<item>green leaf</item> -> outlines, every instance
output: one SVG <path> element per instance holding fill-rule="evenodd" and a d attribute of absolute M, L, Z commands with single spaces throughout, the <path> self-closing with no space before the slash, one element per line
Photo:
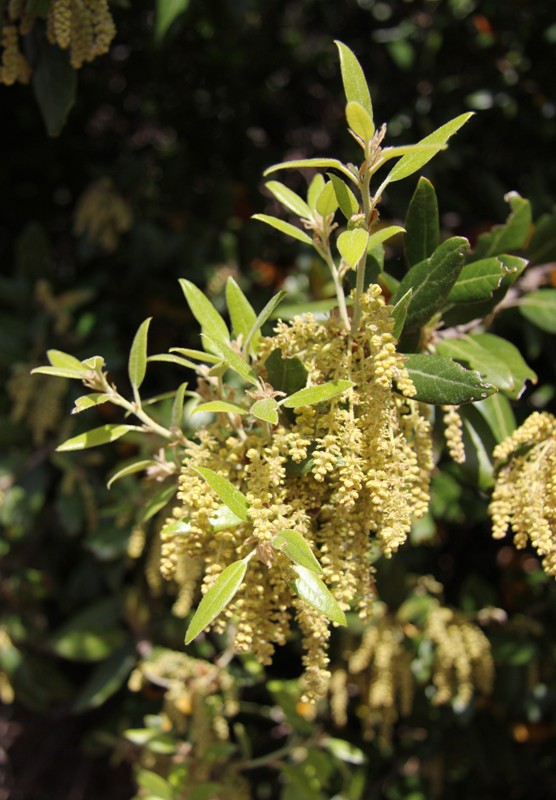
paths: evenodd
<path fill-rule="evenodd" d="M 192 414 L 201 412 L 220 413 L 247 414 L 247 410 L 236 404 L 224 401 L 208 401 L 197 406 L 192 412 Z"/>
<path fill-rule="evenodd" d="M 272 546 L 285 554 L 292 562 L 318 574 L 322 574 L 323 571 L 310 546 L 301 534 L 295 530 L 287 529 L 279 532 L 271 541 Z"/>
<path fill-rule="evenodd" d="M 296 408 L 307 405 L 313 405 L 322 402 L 326 402 L 343 393 L 355 385 L 352 381 L 346 380 L 337 380 L 328 382 L 320 385 L 301 389 L 283 400 L 279 401 L 279 405 L 283 405 L 287 408 Z"/>
<path fill-rule="evenodd" d="M 176 391 L 171 413 L 170 426 L 171 430 L 177 431 L 181 431 L 183 420 L 183 413 L 185 394 L 186 389 L 188 384 L 184 382 L 180 385 Z"/>
<path fill-rule="evenodd" d="M 449 303 L 480 302 L 492 298 L 494 292 L 500 285 L 503 275 L 509 271 L 505 264 L 498 257 L 491 257 L 470 263 L 464 266 L 447 299 Z"/>
<path fill-rule="evenodd" d="M 154 34 L 155 42 L 159 45 L 162 41 L 168 30 L 174 21 L 183 13 L 187 10 L 190 0 L 156 0 L 156 6 L 155 27 Z"/>
<path fill-rule="evenodd" d="M 439 245 L 440 232 L 437 197 L 434 187 L 428 179 L 421 177 L 410 201 L 405 221 L 406 234 L 404 248 L 407 261 L 410 267 L 430 257 Z"/>
<path fill-rule="evenodd" d="M 310 219 L 312 215 L 309 205 L 298 195 L 282 183 L 275 181 L 270 181 L 265 184 L 268 189 L 280 203 L 300 217 Z"/>
<path fill-rule="evenodd" d="M 325 179 L 321 173 L 316 173 L 313 177 L 309 184 L 307 195 L 307 203 L 312 210 L 316 210 L 316 201 L 325 185 Z"/>
<path fill-rule="evenodd" d="M 295 393 L 306 386 L 308 374 L 308 372 L 303 363 L 298 357 L 288 358 L 283 358 L 281 350 L 277 348 L 270 353 L 266 360 L 264 365 L 271 385 L 276 391 L 284 392 L 288 395 Z"/>
<path fill-rule="evenodd" d="M 464 264 L 465 253 L 469 247 L 469 242 L 464 237 L 452 237 L 440 245 L 434 252 L 431 257 L 413 266 L 406 274 L 400 283 L 392 299 L 394 304 L 410 289 L 414 290 L 409 304 L 404 331 L 410 331 L 420 327 L 428 321 L 443 305 L 457 279 Z"/>
<path fill-rule="evenodd" d="M 308 301 L 300 303 L 288 303 L 281 305 L 279 311 L 273 312 L 273 318 L 286 319 L 292 319 L 298 316 L 309 313 L 314 314 L 323 314 L 337 307 L 338 302 L 336 297 L 324 300 L 312 301 Z M 348 305 L 352 302 L 348 300 Z"/>
<path fill-rule="evenodd" d="M 359 213 L 359 204 L 357 198 L 347 184 L 339 177 L 332 173 L 326 173 L 332 183 L 340 209 L 345 218 L 349 221 L 353 215 Z"/>
<path fill-rule="evenodd" d="M 73 371 L 84 372 L 83 365 L 78 359 L 73 356 L 58 350 L 51 349 L 47 351 L 47 356 L 49 361 L 52 366 L 59 367 L 66 369 L 70 369 Z"/>
<path fill-rule="evenodd" d="M 232 329 L 235 337 L 241 337 L 242 344 L 245 344 L 251 330 L 256 322 L 257 316 L 255 311 L 239 286 L 233 278 L 229 277 L 226 283 L 226 299 L 228 310 L 232 324 Z M 252 349 L 256 351 L 258 337 L 255 335 L 251 343 Z"/>
<path fill-rule="evenodd" d="M 129 475 L 145 470 L 150 467 L 157 466 L 157 462 L 151 459 L 143 459 L 139 460 L 136 460 L 131 463 L 130 462 L 113 473 L 107 483 L 107 488 L 110 489 L 113 484 L 118 480 Z"/>
<path fill-rule="evenodd" d="M 415 399 L 421 402 L 443 405 L 458 405 L 484 399 L 496 391 L 495 387 L 483 382 L 478 372 L 467 370 L 459 364 L 448 358 L 438 355 L 411 354 L 407 358 L 405 366 L 417 391 Z"/>
<path fill-rule="evenodd" d="M 493 484 L 493 477 L 492 452 L 496 444 L 494 437 L 486 420 L 476 410 L 474 406 L 470 404 L 462 409 L 462 434 L 465 453 L 465 461 L 461 467 L 470 480 L 483 492 L 489 491 Z"/>
<path fill-rule="evenodd" d="M 345 231 L 338 236 L 337 245 L 339 251 L 344 261 L 355 269 L 360 260 L 366 253 L 369 239 L 369 235 L 367 231 L 363 229 L 354 229 Z"/>
<path fill-rule="evenodd" d="M 137 518 L 137 523 L 143 523 L 147 522 L 151 519 L 169 503 L 175 495 L 178 489 L 177 485 L 174 483 L 168 486 L 164 486 L 156 491 L 149 497 L 141 508 L 140 513 Z"/>
<path fill-rule="evenodd" d="M 405 228 L 395 225 L 390 226 L 386 226 L 375 231 L 369 237 L 367 248 L 370 251 L 389 239 L 401 233 L 405 232 Z"/>
<path fill-rule="evenodd" d="M 55 449 L 59 452 L 63 452 L 80 450 L 113 442 L 128 433 L 132 431 L 144 433 L 143 427 L 121 424 L 107 424 L 80 434 L 67 440 Z"/>
<path fill-rule="evenodd" d="M 248 521 L 248 503 L 244 494 L 239 490 L 227 479 L 210 469 L 205 467 L 192 467 L 207 483 L 210 486 L 220 499 L 236 516 L 244 521 Z"/>
<path fill-rule="evenodd" d="M 346 626 L 347 622 L 344 613 L 332 594 L 320 578 L 311 570 L 301 565 L 294 565 L 293 568 L 297 576 L 294 580 L 293 587 L 296 592 L 302 600 L 318 611 L 322 613 L 332 621 L 342 626 Z"/>
<path fill-rule="evenodd" d="M 361 67 L 356 57 L 349 47 L 337 40 L 334 40 L 339 52 L 342 80 L 346 99 L 348 103 L 352 101 L 360 104 L 373 121 L 373 109 L 369 90 L 365 76 Z"/>
<path fill-rule="evenodd" d="M 168 349 L 170 353 L 177 353 L 185 357 L 193 358 L 200 361 L 204 361 L 210 363 L 219 363 L 219 357 L 213 354 L 193 349 L 178 347 L 172 347 Z"/>
<path fill-rule="evenodd" d="M 316 211 L 324 218 L 328 217 L 329 215 L 334 214 L 338 207 L 338 202 L 332 181 L 326 182 L 319 195 L 316 201 Z"/>
<path fill-rule="evenodd" d="M 136 776 L 137 783 L 140 787 L 158 800 L 173 800 L 175 796 L 173 788 L 169 782 L 156 773 L 145 769 L 140 769 Z"/>
<path fill-rule="evenodd" d="M 256 401 L 251 407 L 250 412 L 257 418 L 268 423 L 275 425 L 278 423 L 278 403 L 272 398 L 267 398 Z"/>
<path fill-rule="evenodd" d="M 342 162 L 337 159 L 329 158 L 317 158 L 298 159 L 273 165 L 265 170 L 263 174 L 265 177 L 273 172 L 284 169 L 301 169 L 305 168 L 328 169 L 336 169 L 347 177 L 358 186 L 358 179 Z"/>
<path fill-rule="evenodd" d="M 529 293 L 519 301 L 519 309 L 522 315 L 532 323 L 544 331 L 552 334 L 556 333 L 556 289 L 543 289 Z"/>
<path fill-rule="evenodd" d="M 273 216 L 259 213 L 252 215 L 252 218 L 263 222 L 285 234 L 306 244 L 312 245 L 312 239 L 305 232 L 291 224 Z"/>
<path fill-rule="evenodd" d="M 203 339 L 207 339 L 212 349 L 219 353 L 226 365 L 248 382 L 257 386 L 257 377 L 245 359 L 225 343 L 216 341 L 203 334 Z"/>
<path fill-rule="evenodd" d="M 197 369 L 198 365 L 190 361 L 172 353 L 156 354 L 148 357 L 147 362 L 155 362 L 172 363 L 181 367 L 189 369 Z"/>
<path fill-rule="evenodd" d="M 544 214 L 535 221 L 533 233 L 530 240 L 527 245 L 527 249 L 526 254 L 532 264 L 545 264 L 556 260 L 556 208 L 551 211 Z"/>
<path fill-rule="evenodd" d="M 73 415 L 105 403 L 110 401 L 110 395 L 103 393 L 92 393 L 76 398 L 74 407 L 70 413 Z"/>
<path fill-rule="evenodd" d="M 131 384 L 134 390 L 138 390 L 143 382 L 146 373 L 147 357 L 147 340 L 149 327 L 152 317 L 148 317 L 140 326 L 134 338 L 130 352 L 128 366 L 128 373 Z"/>
<path fill-rule="evenodd" d="M 104 358 L 101 356 L 96 355 L 86 359 L 81 362 L 83 368 L 94 372 L 98 372 L 104 367 L 105 363 Z"/>
<path fill-rule="evenodd" d="M 385 183 L 401 180 L 413 174 L 432 159 L 436 153 L 435 151 L 423 150 L 416 150 L 405 155 L 397 162 L 387 177 Z M 443 148 L 451 136 L 455 134 L 473 115 L 473 112 L 467 112 L 453 119 L 436 130 L 431 134 L 418 142 L 418 146 L 429 145 L 438 146 L 439 149 Z"/>
<path fill-rule="evenodd" d="M 265 323 L 270 319 L 278 305 L 280 304 L 283 298 L 287 296 L 287 291 L 280 291 L 269 300 L 258 315 L 249 333 L 245 342 L 245 349 L 248 350 L 251 343 Z"/>
<path fill-rule="evenodd" d="M 42 367 L 38 367 L 31 370 L 31 374 L 42 374 L 64 378 L 82 380 L 85 376 L 85 372 L 82 368 L 80 372 L 76 370 L 53 366 L 44 366 Z"/>
<path fill-rule="evenodd" d="M 346 119 L 351 130 L 365 143 L 369 142 L 373 137 L 375 130 L 375 126 L 372 117 L 364 107 L 358 101 L 349 101 L 346 106 Z"/>
<path fill-rule="evenodd" d="M 203 597 L 189 625 L 185 639 L 186 646 L 217 617 L 233 598 L 242 584 L 247 569 L 248 557 L 235 562 L 226 567 Z"/>
<path fill-rule="evenodd" d="M 68 52 L 49 42 L 46 35 L 35 25 L 31 33 L 33 45 L 35 50 L 35 67 L 33 72 L 32 83 L 35 96 L 49 136 L 56 137 L 60 134 L 65 124 L 70 111 L 75 103 L 77 86 L 77 73 L 70 64 Z"/>
<path fill-rule="evenodd" d="M 78 661 L 100 661 L 108 657 L 116 650 L 120 649 L 124 644 L 126 636 L 122 628 L 114 626 L 114 620 L 119 616 L 119 606 L 116 598 L 113 597 L 97 601 L 80 611 L 67 622 L 52 637 L 50 644 L 56 654 L 66 659 Z"/>
<path fill-rule="evenodd" d="M 122 687 L 134 666 L 136 658 L 132 650 L 127 646 L 112 654 L 108 659 L 97 666 L 81 688 L 73 704 L 72 709 L 74 713 L 81 713 L 87 710 L 100 707 Z"/>
<path fill-rule="evenodd" d="M 489 333 L 465 335 L 456 339 L 445 339 L 437 344 L 437 350 L 439 354 L 465 362 L 473 369 L 478 370 L 485 380 L 503 391 L 511 397 L 515 399 L 519 398 L 525 389 L 526 381 L 536 382 L 537 376 L 528 366 L 515 346 L 505 339 Z"/>
<path fill-rule="evenodd" d="M 477 411 L 484 418 L 492 432 L 496 443 L 500 443 L 514 432 L 516 425 L 515 417 L 509 399 L 503 394 L 499 392 L 485 399 L 475 403 L 474 407 Z"/>
<path fill-rule="evenodd" d="M 392 336 L 397 339 L 400 337 L 405 324 L 407 313 L 413 290 L 410 288 L 397 302 L 391 311 L 391 316 L 394 320 L 394 327 L 392 331 Z"/>
<path fill-rule="evenodd" d="M 532 215 L 530 202 L 522 197 L 516 192 L 509 192 L 504 199 L 510 204 L 511 212 L 504 224 L 495 226 L 490 231 L 479 236 L 474 253 L 474 260 L 481 259 L 524 248 L 531 233 Z"/>
<path fill-rule="evenodd" d="M 244 520 L 235 515 L 226 505 L 221 505 L 215 512 L 213 516 L 209 518 L 209 523 L 212 529 L 216 531 L 226 530 L 243 524 Z"/>
<path fill-rule="evenodd" d="M 221 316 L 208 299 L 193 283 L 185 279 L 180 279 L 179 282 L 185 296 L 186 300 L 193 315 L 201 327 L 201 332 L 214 340 L 219 341 L 227 341 L 231 338 L 226 324 Z"/>

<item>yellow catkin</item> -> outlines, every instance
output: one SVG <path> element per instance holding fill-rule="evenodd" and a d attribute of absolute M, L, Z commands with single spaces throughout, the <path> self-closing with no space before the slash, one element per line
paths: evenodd
<path fill-rule="evenodd" d="M 20 50 L 19 43 L 19 38 L 17 26 L 13 23 L 5 22 L 3 26 L 1 43 L 0 82 L 6 85 L 12 85 L 17 82 L 24 83 L 29 83 L 31 75 L 31 68 L 26 58 Z"/>
<path fill-rule="evenodd" d="M 86 236 L 90 242 L 96 245 L 106 252 L 113 252 L 117 247 L 121 237 L 131 226 L 133 219 L 129 205 L 117 191 L 110 179 L 103 178 L 92 183 L 80 198 L 76 207 L 74 217 L 74 234 Z"/>
<path fill-rule="evenodd" d="M 495 462 L 495 484 L 489 510 L 492 521 L 492 533 L 494 538 L 503 538 L 509 528 L 513 531 L 515 547 L 524 548 L 529 540 L 542 559 L 543 567 L 547 573 L 556 577 L 556 417 L 546 412 L 534 412 L 513 434 L 496 447 L 493 454 Z"/>
<path fill-rule="evenodd" d="M 453 461 L 457 463 L 464 463 L 465 459 L 465 452 L 463 440 L 463 429 L 461 416 L 456 406 L 442 406 L 444 414 L 443 420 L 444 424 L 444 433 L 449 454 Z"/>

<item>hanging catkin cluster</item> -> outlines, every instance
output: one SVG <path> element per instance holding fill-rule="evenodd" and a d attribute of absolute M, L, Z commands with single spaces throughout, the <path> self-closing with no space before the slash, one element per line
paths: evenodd
<path fill-rule="evenodd" d="M 75 69 L 80 68 L 84 62 L 91 61 L 96 57 L 107 52 L 116 32 L 115 25 L 108 6 L 108 0 L 52 0 L 46 13 L 46 33 L 50 42 L 69 52 L 71 66 Z M 38 14 L 30 10 L 29 0 L 10 0 L 5 5 L 1 43 L 0 82 L 11 86 L 14 82 L 29 83 L 32 71 L 31 66 L 22 51 L 21 37 L 25 37 L 36 23 Z"/>
<path fill-rule="evenodd" d="M 114 252 L 118 245 L 122 234 L 129 230 L 133 220 L 131 210 L 127 202 L 118 192 L 109 178 L 101 178 L 90 185 L 80 198 L 75 211 L 74 224 L 74 234 L 86 236 L 89 241 L 108 253 Z"/>
<path fill-rule="evenodd" d="M 222 419 L 199 432 L 198 441 L 188 444 L 179 483 L 180 506 L 162 532 L 162 571 L 165 577 L 185 581 L 187 595 L 193 602 L 200 576 L 205 593 L 226 566 L 248 554 L 256 544 L 259 558 L 251 560 L 242 588 L 212 626 L 222 632 L 231 618 L 235 618 L 235 650 L 253 652 L 263 665 L 270 663 L 275 646 L 285 643 L 294 618 L 301 631 L 304 648 L 304 686 L 308 699 L 322 694 L 328 685 L 328 620 L 291 591 L 291 562 L 268 544 L 280 530 L 292 529 L 302 534 L 323 567 L 323 579 L 344 611 L 353 606 L 363 619 L 369 616 L 373 604 L 372 557 L 377 545 L 388 556 L 405 541 L 413 516 L 422 516 L 428 507 L 428 487 L 432 464 L 430 426 L 415 402 L 393 392 L 394 383 L 408 396 L 413 389 L 391 335 L 392 321 L 377 286 L 372 286 L 362 301 L 362 323 L 352 340 L 335 316 L 321 323 L 309 315 L 277 326 L 276 335 L 260 344 L 262 377 L 266 358 L 279 347 L 284 358 L 297 357 L 303 361 L 312 385 L 349 376 L 356 386 L 343 398 L 327 404 L 298 408 L 292 420 L 270 427 L 256 422 L 239 430 Z M 192 467 L 202 466 L 217 472 L 247 495 L 250 521 L 233 525 L 214 522 L 221 502 Z M 203 397 L 211 397 L 210 383 L 198 388 Z"/>
<path fill-rule="evenodd" d="M 513 434 L 496 447 L 493 454 L 497 466 L 495 486 L 489 510 L 493 525 L 493 538 L 504 538 L 509 526 L 514 534 L 514 542 L 517 548 L 524 548 L 529 540 L 543 560 L 543 567 L 548 574 L 556 576 L 556 418 L 547 412 L 534 412 Z"/>

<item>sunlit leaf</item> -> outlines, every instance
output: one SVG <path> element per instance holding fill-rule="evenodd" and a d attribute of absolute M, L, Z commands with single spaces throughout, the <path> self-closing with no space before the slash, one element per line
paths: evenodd
<path fill-rule="evenodd" d="M 74 407 L 70 413 L 73 415 L 105 403 L 110 401 L 110 395 L 103 393 L 92 393 L 76 398 Z"/>
<path fill-rule="evenodd" d="M 492 298 L 494 292 L 500 285 L 503 276 L 508 270 L 503 262 L 497 256 L 472 262 L 464 266 L 447 299 L 449 303 L 472 302 L 480 302 Z"/>
<path fill-rule="evenodd" d="M 268 181 L 265 185 L 270 192 L 287 208 L 303 218 L 311 218 L 311 210 L 308 204 L 297 194 L 282 183 L 275 181 Z"/>
<path fill-rule="evenodd" d="M 216 531 L 225 530 L 229 528 L 236 527 L 243 524 L 244 520 L 234 514 L 228 506 L 222 504 L 209 519 L 209 523 L 212 529 Z"/>
<path fill-rule="evenodd" d="M 160 44 L 173 22 L 183 13 L 187 10 L 190 0 L 156 0 L 155 28 L 154 33 L 154 37 L 157 44 Z"/>
<path fill-rule="evenodd" d="M 348 103 L 352 101 L 360 104 L 373 121 L 373 109 L 369 89 L 365 76 L 357 58 L 350 48 L 340 41 L 334 40 L 339 52 L 342 80 L 346 99 Z"/>
<path fill-rule="evenodd" d="M 396 303 L 391 312 L 391 316 L 394 320 L 394 327 L 392 331 L 392 335 L 395 339 L 399 339 L 403 330 L 405 324 L 407 313 L 413 290 L 410 288 Z"/>
<path fill-rule="evenodd" d="M 144 769 L 139 769 L 136 776 L 137 784 L 144 790 L 159 800 L 174 800 L 175 796 L 174 790 L 171 784 L 157 773 Z"/>
<path fill-rule="evenodd" d="M 271 541 L 273 547 L 284 553 L 290 560 L 296 564 L 304 567 L 315 573 L 322 574 L 323 571 L 311 548 L 303 536 L 295 530 L 287 529 L 279 532 Z"/>
<path fill-rule="evenodd" d="M 496 443 L 499 443 L 512 434 L 516 427 L 516 422 L 510 401 L 503 393 L 499 392 L 485 399 L 478 402 L 474 403 L 474 408 L 484 417 L 493 433 Z"/>
<path fill-rule="evenodd" d="M 369 235 L 367 231 L 363 229 L 354 229 L 345 231 L 338 236 L 337 242 L 337 246 L 340 253 L 345 262 L 353 268 L 355 268 L 362 257 L 366 254 Z"/>
<path fill-rule="evenodd" d="M 248 382 L 256 386 L 257 378 L 250 366 L 243 357 L 224 342 L 216 341 L 203 334 L 203 339 L 207 339 L 212 349 L 220 354 L 226 365 Z"/>
<path fill-rule="evenodd" d="M 111 488 L 114 483 L 122 478 L 135 473 L 143 471 L 150 467 L 157 466 L 157 462 L 151 459 L 141 459 L 128 464 L 114 472 L 107 483 L 107 488 Z"/>
<path fill-rule="evenodd" d="M 71 355 L 55 349 L 51 349 L 47 351 L 48 360 L 53 367 L 60 367 L 65 369 L 69 369 L 83 373 L 83 368 L 82 364 L 78 359 Z"/>
<path fill-rule="evenodd" d="M 161 354 L 150 355 L 147 359 L 148 362 L 156 362 L 171 363 L 184 368 L 196 370 L 198 365 L 190 361 L 172 353 L 165 353 Z"/>
<path fill-rule="evenodd" d="M 330 591 L 323 582 L 312 570 L 300 565 L 294 565 L 292 569 L 296 572 L 296 577 L 293 582 L 293 588 L 302 600 L 337 624 L 343 626 L 347 625 L 345 615 L 338 603 Z"/>
<path fill-rule="evenodd" d="M 339 177 L 332 173 L 327 173 L 329 178 L 332 183 L 340 209 L 345 218 L 349 221 L 353 215 L 359 213 L 359 203 L 356 197 L 348 185 Z"/>
<path fill-rule="evenodd" d="M 77 370 L 54 366 L 43 366 L 41 367 L 37 367 L 31 370 L 31 374 L 43 374 L 57 377 L 81 380 L 85 377 L 85 372 L 82 368 L 79 372 Z"/>
<path fill-rule="evenodd" d="M 483 381 L 478 372 L 466 369 L 456 362 L 443 356 L 437 355 L 412 354 L 408 356 L 404 365 L 417 391 L 415 399 L 429 404 L 450 405 L 457 405 L 484 399 L 495 392 L 496 388 Z"/>
<path fill-rule="evenodd" d="M 170 423 L 170 429 L 180 431 L 182 427 L 183 419 L 183 413 L 185 394 L 188 383 L 182 383 L 176 391 L 172 407 Z"/>
<path fill-rule="evenodd" d="M 268 423 L 275 425 L 278 423 L 278 402 L 272 398 L 267 398 L 256 401 L 251 407 L 250 412 L 257 418 Z"/>
<path fill-rule="evenodd" d="M 298 159 L 273 165 L 265 170 L 264 177 L 275 172 L 284 169 L 301 169 L 305 168 L 328 169 L 336 169 L 347 177 L 357 185 L 358 181 L 357 177 L 338 159 L 328 158 L 317 158 Z"/>
<path fill-rule="evenodd" d="M 229 277 L 226 283 L 226 299 L 228 310 L 232 324 L 232 329 L 235 336 L 240 337 L 244 345 L 252 328 L 256 321 L 257 316 L 255 311 L 239 286 L 233 278 Z M 252 349 L 256 351 L 257 341 L 259 337 L 256 335 L 251 339 Z"/>
<path fill-rule="evenodd" d="M 142 427 L 122 424 L 107 424 L 80 434 L 67 440 L 56 448 L 58 452 L 80 450 L 109 443 L 118 439 L 130 432 L 145 432 Z"/>
<path fill-rule="evenodd" d="M 185 638 L 186 646 L 215 619 L 231 601 L 242 584 L 247 569 L 248 559 L 242 559 L 231 564 L 223 570 L 214 583 L 208 590 L 202 599 L 188 627 Z"/>
<path fill-rule="evenodd" d="M 247 410 L 236 404 L 224 401 L 208 401 L 197 406 L 192 412 L 192 414 L 201 412 L 218 413 L 247 414 Z"/>
<path fill-rule="evenodd" d="M 349 101 L 346 106 L 346 119 L 351 130 L 365 142 L 370 141 L 374 135 L 375 129 L 373 119 L 366 109 L 358 101 Z"/>
<path fill-rule="evenodd" d="M 245 341 L 245 349 L 248 349 L 250 344 L 264 325 L 272 316 L 278 306 L 287 295 L 287 291 L 280 291 L 269 300 L 258 315 Z"/>
<path fill-rule="evenodd" d="M 193 358 L 200 361 L 205 361 L 209 363 L 218 363 L 220 359 L 215 355 L 207 352 L 194 349 L 178 347 L 173 347 L 169 348 L 169 353 L 177 353 L 186 358 Z"/>
<path fill-rule="evenodd" d="M 134 338 L 130 352 L 128 366 L 128 373 L 131 385 L 137 391 L 143 382 L 146 373 L 147 357 L 147 343 L 148 331 L 152 317 L 148 317 L 140 326 Z"/>
<path fill-rule="evenodd" d="M 404 233 L 405 229 L 401 226 L 395 225 L 390 226 L 386 226 L 374 231 L 369 237 L 367 248 L 369 251 L 386 241 L 399 234 Z"/>
<path fill-rule="evenodd" d="M 274 228 L 285 234 L 306 244 L 312 245 L 312 238 L 306 233 L 292 224 L 278 218 L 266 214 L 256 213 L 251 218 L 264 222 Z"/>
<path fill-rule="evenodd" d="M 325 183 L 325 184 L 316 201 L 316 211 L 324 218 L 328 217 L 329 215 L 334 214 L 338 207 L 338 201 L 334 189 L 334 185 L 329 181 Z"/>
<path fill-rule="evenodd" d="M 511 212 L 504 224 L 494 226 L 490 231 L 479 236 L 474 253 L 474 259 L 481 259 L 524 248 L 531 233 L 532 213 L 530 201 L 521 197 L 517 192 L 509 192 L 504 198 L 511 208 Z"/>
<path fill-rule="evenodd" d="M 354 382 L 347 380 L 337 380 L 328 382 L 320 385 L 301 389 L 283 400 L 279 401 L 279 405 L 283 405 L 287 408 L 297 408 L 306 405 L 313 405 L 322 402 L 326 402 L 343 393 L 354 386 Z"/>
<path fill-rule="evenodd" d="M 307 194 L 307 203 L 311 209 L 315 209 L 316 205 L 316 201 L 320 194 L 324 186 L 325 182 L 324 176 L 320 173 L 316 173 L 313 177 L 309 184 Z"/>
<path fill-rule="evenodd" d="M 185 279 L 180 279 L 179 282 L 192 313 L 195 318 L 201 327 L 201 331 L 212 339 L 218 341 L 228 341 L 230 337 L 226 323 L 210 301 L 192 282 Z"/>
<path fill-rule="evenodd" d="M 224 504 L 238 517 L 244 521 L 248 521 L 248 503 L 244 494 L 239 490 L 227 479 L 210 469 L 205 467 L 192 467 L 207 483 L 213 490 Z"/>

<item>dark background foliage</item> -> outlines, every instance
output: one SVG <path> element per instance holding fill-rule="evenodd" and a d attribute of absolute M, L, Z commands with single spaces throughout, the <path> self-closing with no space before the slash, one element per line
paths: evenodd
<path fill-rule="evenodd" d="M 271 203 L 262 190 L 262 172 L 269 164 L 293 157 L 349 154 L 354 147 L 345 133 L 335 38 L 345 41 L 357 54 L 370 81 L 377 120 L 389 121 L 390 144 L 415 141 L 466 109 L 480 112 L 427 172 L 437 188 L 444 227 L 472 238 L 507 215 L 504 193 L 515 189 L 532 201 L 536 216 L 551 209 L 556 190 L 554 64 L 556 21 L 550 3 L 533 0 L 414 0 L 336 0 L 219 0 L 191 3 L 158 44 L 154 39 L 155 11 L 152 0 L 113 6 L 118 33 L 110 54 L 80 70 L 77 101 L 59 138 L 48 138 L 31 87 L 0 87 L 3 140 L 0 169 L 0 368 L 4 381 L 44 360 L 47 347 L 57 347 L 83 358 L 102 351 L 116 375 L 123 370 L 131 338 L 142 319 L 154 314 L 153 347 L 158 352 L 174 344 L 194 344 L 193 328 L 176 285 L 181 276 L 212 287 L 217 303 L 224 271 L 238 269 L 257 306 L 298 267 L 295 248 L 249 219 Z M 83 535 L 87 512 L 85 494 L 66 488 L 75 463 L 51 454 L 68 425 L 62 421 L 37 447 L 24 420 L 13 420 L 13 398 L 0 397 L 1 480 L 12 475 L 20 490 L 3 509 L 1 600 L 9 627 L 24 656 L 17 673 L 18 702 L 2 721 L 6 748 L 14 740 L 0 796 L 23 800 L 114 800 L 132 795 L 125 768 L 110 763 L 96 731 L 134 723 L 142 711 L 116 695 L 103 708 L 77 717 L 70 708 L 90 668 L 54 657 L 45 642 L 78 609 L 111 592 L 124 604 L 142 582 L 125 557 L 126 539 Z M 492 714 L 457 723 L 438 718 L 438 736 L 425 746 L 454 749 L 448 780 L 450 798 L 476 797 L 547 798 L 554 795 L 554 689 L 539 697 L 527 684 L 523 667 L 531 655 L 553 656 L 554 636 L 525 625 L 512 642 L 499 642 L 501 670 Z M 554 615 L 553 587 L 510 549 L 496 546 L 488 537 L 476 492 L 447 473 L 435 513 L 440 544 L 412 549 L 393 584 L 402 585 L 405 573 L 434 572 L 446 586 L 448 602 L 468 609 L 490 602 L 534 620 Z M 108 176 L 132 210 L 133 223 L 112 253 L 72 232 L 77 201 L 91 181 Z M 401 731 L 397 755 L 374 762 L 369 797 L 422 798 L 420 783 L 406 767 L 417 745 Z M 99 508 L 124 502 L 121 494 L 109 498 L 103 486 L 111 455 L 81 457 L 74 486 L 91 485 Z M 545 358 L 546 342 L 523 324 L 514 334 L 550 384 L 554 368 Z M 413 187 L 391 188 L 383 205 L 383 216 L 401 218 Z M 52 311 L 37 299 L 37 283 L 45 280 L 61 303 Z M 162 391 L 176 385 L 174 371 L 153 370 L 152 389 Z M 167 610 L 163 602 L 152 612 L 151 631 L 162 627 Z M 180 632 L 163 630 L 166 643 L 180 642 Z M 120 610 L 120 629 L 130 629 L 130 615 Z M 57 323 L 66 310 L 72 318 L 67 327 Z"/>

